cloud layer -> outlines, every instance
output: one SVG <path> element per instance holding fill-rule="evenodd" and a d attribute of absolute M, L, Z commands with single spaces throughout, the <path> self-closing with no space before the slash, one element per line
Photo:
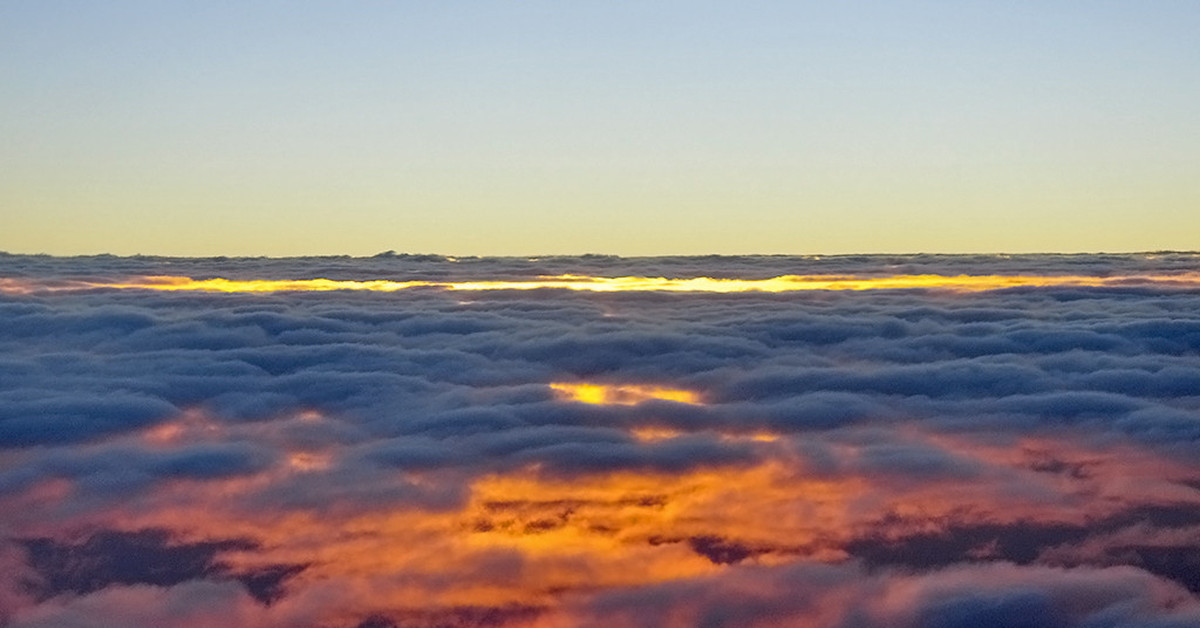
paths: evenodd
<path fill-rule="evenodd" d="M 1120 256 L 911 256 L 503 259 L 384 255 L 373 258 L 220 259 L 0 256 L 0 606 L 0 623 L 11 626 L 194 625 L 295 626 L 988 626 L 1198 626 L 1200 616 L 1200 292 L 1200 255 L 1164 253 Z M 973 292 L 927 288 L 766 293 L 538 290 L 278 291 L 258 294 L 111 288 L 137 277 L 430 282 L 521 281 L 563 275 L 762 279 L 787 275 L 1095 277 L 1098 285 L 1031 285 Z"/>

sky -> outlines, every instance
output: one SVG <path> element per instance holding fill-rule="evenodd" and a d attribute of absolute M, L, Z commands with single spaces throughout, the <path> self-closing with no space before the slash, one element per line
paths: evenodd
<path fill-rule="evenodd" d="M 368 255 L 387 250 L 465 255 L 930 252 L 1131 251 L 1196 249 L 1200 198 L 1200 57 L 1195 46 L 1200 7 L 1189 1 L 920 2 L 916 1 L 796 2 L 206 2 L 13 0 L 0 5 L 0 249 L 14 253 L 210 255 Z"/>
<path fill-rule="evenodd" d="M 1133 255 L 465 258 L 405 255 L 293 258 L 62 257 L 0 254 L 0 624 L 8 628 L 212 628 L 1014 628 L 1197 628 L 1200 617 L 1200 252 Z"/>

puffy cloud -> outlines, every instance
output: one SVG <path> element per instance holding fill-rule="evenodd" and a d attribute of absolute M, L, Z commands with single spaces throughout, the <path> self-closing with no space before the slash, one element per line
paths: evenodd
<path fill-rule="evenodd" d="M 0 565 L 0 617 L 12 625 L 509 626 L 605 625 L 1196 626 L 1197 530 L 1200 526 L 1200 294 L 1194 282 L 1200 257 L 1183 253 L 1115 256 L 907 256 L 503 259 L 389 255 L 372 258 L 222 259 L 0 256 Z M 1035 286 L 980 292 L 913 290 L 705 293 L 446 290 L 220 293 L 79 287 L 157 275 L 237 279 L 520 281 L 558 274 L 762 279 L 790 274 L 1104 276 L 1105 286 Z"/>
<path fill-rule="evenodd" d="M 820 626 L 874 628 L 955 628 L 973 626 L 1019 626 L 1032 628 L 1194 626 L 1200 619 L 1200 608 L 1192 597 L 1171 584 L 1130 568 L 1082 569 L 1020 567 L 1004 563 L 958 566 L 934 573 L 868 572 L 855 563 L 839 565 L 800 565 L 775 569 L 735 568 L 710 577 L 601 594 L 548 625 L 697 626 Z"/>

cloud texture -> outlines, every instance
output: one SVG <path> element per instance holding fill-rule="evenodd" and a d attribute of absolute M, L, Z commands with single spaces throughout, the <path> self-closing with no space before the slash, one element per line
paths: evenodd
<path fill-rule="evenodd" d="M 790 257 L 463 259 L 388 254 L 372 258 L 232 259 L 0 256 L 0 625 L 11 626 L 584 626 L 1200 626 L 1200 255 L 1163 252 L 1155 255 Z M 215 292 L 103 287 L 155 275 L 204 279 L 471 282 L 567 276 L 767 279 L 785 275 L 1094 277 L 1097 285 L 1038 284 L 973 292 L 930 288 L 778 292 L 589 292 L 561 289 Z"/>

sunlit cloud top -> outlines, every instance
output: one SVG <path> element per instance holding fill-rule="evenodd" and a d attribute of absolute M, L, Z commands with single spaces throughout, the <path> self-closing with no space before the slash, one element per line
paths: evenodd
<path fill-rule="evenodd" d="M 550 387 L 567 399 L 590 404 L 611 404 L 630 405 L 652 399 L 672 401 L 691 404 L 699 403 L 700 396 L 692 391 L 642 384 L 612 384 L 555 382 Z"/>
<path fill-rule="evenodd" d="M 873 290 L 928 289 L 968 292 L 1028 287 L 1090 287 L 1156 285 L 1185 288 L 1200 286 L 1200 272 L 1165 275 L 1093 276 L 1073 275 L 953 275 L 838 276 L 834 275 L 785 275 L 766 279 L 633 277 L 599 277 L 575 275 L 546 276 L 527 280 L 422 281 L 301 279 L 289 280 L 233 280 L 222 278 L 198 279 L 176 276 L 149 276 L 117 282 L 69 281 L 51 284 L 13 279 L 0 279 L 0 291 L 12 293 L 97 289 L 133 289 L 162 291 L 249 292 L 320 291 L 351 290 L 389 292 L 419 288 L 470 291 L 553 289 L 598 292 L 700 292 L 723 293 L 752 292 L 789 292 L 819 290 Z"/>

